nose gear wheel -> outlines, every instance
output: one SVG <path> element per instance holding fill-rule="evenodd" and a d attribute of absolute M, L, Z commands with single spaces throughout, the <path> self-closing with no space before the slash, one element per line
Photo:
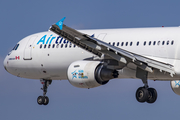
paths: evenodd
<path fill-rule="evenodd" d="M 43 91 L 43 96 L 39 96 L 37 99 L 37 103 L 40 105 L 47 105 L 49 103 L 49 99 L 46 95 L 48 86 L 51 84 L 52 80 L 46 80 L 42 79 L 44 80 L 40 80 L 43 85 L 43 88 L 41 88 Z"/>

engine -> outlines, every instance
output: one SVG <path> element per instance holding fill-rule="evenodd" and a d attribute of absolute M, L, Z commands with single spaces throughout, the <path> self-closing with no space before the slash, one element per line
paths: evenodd
<path fill-rule="evenodd" d="M 180 80 L 175 80 L 177 81 L 171 81 L 170 84 L 171 82 L 171 87 L 175 94 L 176 93 L 178 95 L 180 95 Z"/>
<path fill-rule="evenodd" d="M 68 68 L 67 75 L 68 75 L 68 79 L 71 84 L 76 87 L 83 88 L 91 88 L 98 87 L 98 86 L 106 84 L 110 79 L 117 78 L 119 74 L 118 75 L 118 71 L 106 68 L 100 61 L 87 61 L 83 60 L 85 61 L 77 61 L 72 63 Z"/>

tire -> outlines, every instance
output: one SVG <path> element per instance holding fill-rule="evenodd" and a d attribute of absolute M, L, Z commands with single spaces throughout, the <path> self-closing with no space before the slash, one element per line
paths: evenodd
<path fill-rule="evenodd" d="M 137 89 L 136 93 L 136 97 L 137 101 L 142 103 L 148 100 L 148 96 L 149 94 L 147 89 L 143 87 L 141 87 Z"/>
<path fill-rule="evenodd" d="M 37 103 L 40 105 L 42 105 L 44 103 L 45 99 L 43 96 L 39 96 L 37 99 Z"/>
<path fill-rule="evenodd" d="M 154 103 L 156 101 L 157 97 L 157 91 L 153 88 L 148 88 L 148 92 L 149 92 L 148 98 L 146 102 L 149 103 Z"/>
<path fill-rule="evenodd" d="M 47 105 L 49 103 L 49 99 L 46 95 L 44 98 L 44 102 L 43 105 Z"/>

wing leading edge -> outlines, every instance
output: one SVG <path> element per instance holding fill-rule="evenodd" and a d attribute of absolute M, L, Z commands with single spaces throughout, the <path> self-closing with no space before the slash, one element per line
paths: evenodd
<path fill-rule="evenodd" d="M 57 23 L 51 26 L 50 30 L 63 37 L 69 41 L 83 49 L 92 53 L 95 55 L 100 56 L 98 57 L 108 56 L 117 61 L 124 64 L 133 63 L 138 67 L 145 71 L 153 73 L 153 69 L 157 69 L 161 71 L 159 72 L 165 71 L 163 72 L 168 72 L 171 76 L 172 78 L 175 73 L 173 67 L 175 66 L 165 63 L 155 60 L 139 55 L 125 50 L 119 48 L 111 45 L 98 39 L 88 35 L 80 32 L 67 26 L 63 24 L 62 24 L 65 18 L 61 19 L 63 20 L 60 20 L 61 23 L 59 24 Z"/>

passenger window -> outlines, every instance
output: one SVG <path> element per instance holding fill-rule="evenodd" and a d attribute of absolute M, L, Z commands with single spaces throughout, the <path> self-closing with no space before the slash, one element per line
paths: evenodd
<path fill-rule="evenodd" d="M 70 42 L 69 47 L 70 49 L 72 45 L 72 44 Z"/>
<path fill-rule="evenodd" d="M 111 44 L 110 41 L 109 44 Z"/>
<path fill-rule="evenodd" d="M 151 41 L 149 41 L 149 45 L 151 45 Z"/>
<path fill-rule="evenodd" d="M 51 44 L 49 44 L 48 48 L 50 48 Z"/>
<path fill-rule="evenodd" d="M 122 47 L 124 44 L 124 42 L 122 42 L 121 45 Z"/>
<path fill-rule="evenodd" d="M 169 45 L 169 41 L 167 41 L 167 45 Z"/>
<path fill-rule="evenodd" d="M 113 47 L 115 44 L 115 42 L 113 42 Z"/>
<path fill-rule="evenodd" d="M 137 47 L 139 44 L 139 40 L 137 43 Z"/>
<path fill-rule="evenodd" d="M 154 41 L 153 45 L 157 44 L 156 43 L 156 41 Z"/>
<path fill-rule="evenodd" d="M 130 42 L 130 46 L 132 46 L 132 44 L 134 43 Z"/>
<path fill-rule="evenodd" d="M 119 42 L 117 42 L 117 46 L 119 46 Z"/>
<path fill-rule="evenodd" d="M 171 45 L 175 44 L 174 43 L 174 39 L 172 42 L 171 40 Z"/>
<path fill-rule="evenodd" d="M 63 44 L 61 44 L 61 48 L 63 48 Z"/>
<path fill-rule="evenodd" d="M 40 46 L 40 50 L 42 47 L 42 43 Z"/>
<path fill-rule="evenodd" d="M 74 49 L 76 46 L 77 45 L 74 45 Z"/>
<path fill-rule="evenodd" d="M 157 45 L 160 45 L 160 41 L 158 41 Z"/>
<path fill-rule="evenodd" d="M 67 44 L 66 43 L 65 48 L 67 48 Z"/>
<path fill-rule="evenodd" d="M 59 44 L 57 44 L 56 47 L 57 49 L 59 46 Z"/>
<path fill-rule="evenodd" d="M 45 43 L 44 48 L 46 48 L 46 44 Z"/>
<path fill-rule="evenodd" d="M 163 40 L 162 45 L 164 45 L 165 41 L 164 42 Z"/>
<path fill-rule="evenodd" d="M 55 44 L 53 44 L 52 48 L 56 47 L 55 46 Z"/>
<path fill-rule="evenodd" d="M 146 44 L 146 40 L 144 43 L 144 47 Z"/>
<path fill-rule="evenodd" d="M 126 47 L 128 44 L 128 42 L 126 42 Z"/>

